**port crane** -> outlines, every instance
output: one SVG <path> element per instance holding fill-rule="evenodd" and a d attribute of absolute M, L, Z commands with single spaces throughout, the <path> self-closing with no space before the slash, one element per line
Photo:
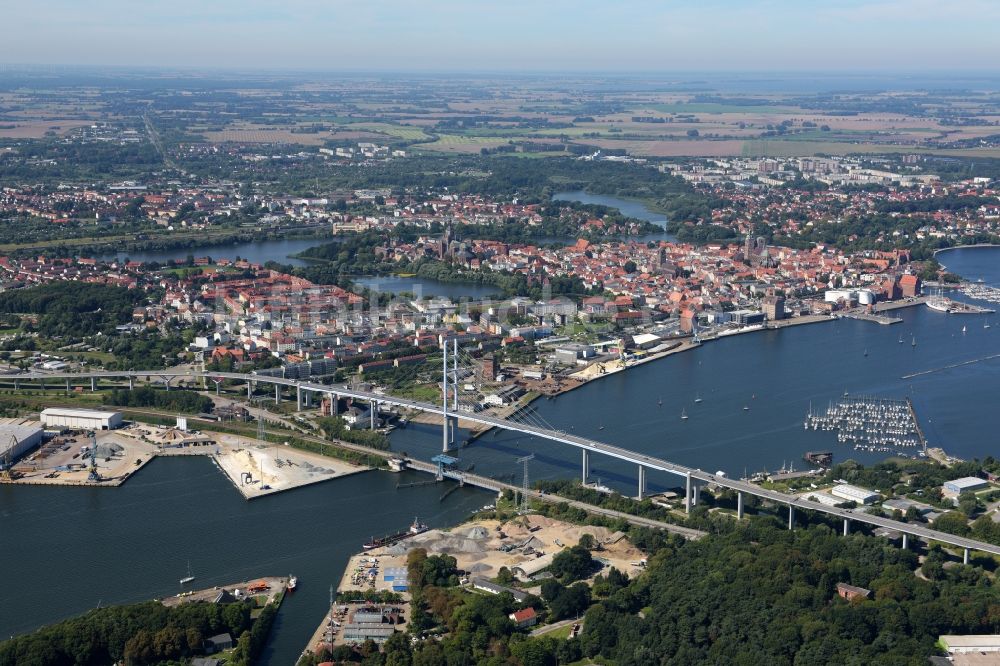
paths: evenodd
<path fill-rule="evenodd" d="M 99 482 L 101 478 L 97 468 L 97 440 L 95 431 L 89 431 L 88 436 L 90 439 L 91 446 L 90 453 L 90 469 L 88 477 L 88 481 L 95 482 Z"/>

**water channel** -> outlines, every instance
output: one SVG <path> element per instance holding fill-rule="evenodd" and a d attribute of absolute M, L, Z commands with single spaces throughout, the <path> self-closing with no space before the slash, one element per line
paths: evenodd
<path fill-rule="evenodd" d="M 284 604 L 264 663 L 292 665 L 326 609 L 330 585 L 338 581 L 348 557 L 367 537 L 404 528 L 416 515 L 434 527 L 452 525 L 491 499 L 485 492 L 462 488 L 442 502 L 440 485 L 396 490 L 397 481 L 418 480 L 421 476 L 371 472 L 246 502 L 207 458 L 157 459 L 120 488 L 0 487 L 0 567 L 9 574 L 0 590 L 0 637 L 18 634 L 101 605 L 119 604 L 175 594 L 189 559 L 200 588 L 268 575 L 298 574 L 301 588 Z M 1000 358 L 903 379 L 907 375 L 1000 353 L 1000 316 L 944 315 L 919 306 L 895 311 L 905 322 L 891 326 L 844 320 L 734 336 L 599 380 L 555 399 L 536 401 L 537 415 L 553 426 L 710 471 L 722 470 L 733 476 L 800 461 L 806 450 L 832 450 L 837 460 L 875 461 L 882 456 L 852 451 L 829 433 L 802 430 L 803 418 L 811 405 L 819 410 L 845 393 L 912 399 L 930 443 L 964 459 L 996 454 L 995 434 L 1000 428 L 995 401 L 1000 392 Z M 531 479 L 567 478 L 579 475 L 578 450 L 509 433 L 487 434 L 459 452 L 461 466 L 475 465 L 476 473 L 521 478 L 516 458 L 532 452 Z M 994 284 L 1000 282 L 1000 248 L 954 250 L 938 257 L 951 271 Z M 393 448 L 423 458 L 440 451 L 440 429 L 415 423 L 392 434 Z M 636 469 L 594 455 L 591 478 L 634 494 Z M 651 473 L 651 489 L 675 486 L 678 479 Z M 235 249 L 231 253 L 260 261 L 264 257 Z M 682 408 L 691 418 L 679 419 Z"/>

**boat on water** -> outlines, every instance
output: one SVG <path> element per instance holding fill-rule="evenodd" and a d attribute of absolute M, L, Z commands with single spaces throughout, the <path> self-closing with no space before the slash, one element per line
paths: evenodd
<path fill-rule="evenodd" d="M 297 577 L 290 573 L 286 587 L 287 591 L 291 592 L 295 590 L 297 586 Z"/>
<path fill-rule="evenodd" d="M 190 562 L 188 561 L 187 571 L 187 575 L 179 580 L 179 582 L 182 586 L 195 580 L 195 576 L 192 575 L 191 571 Z"/>
<path fill-rule="evenodd" d="M 989 329 L 991 328 L 991 324 L 987 322 L 986 324 L 985 322 L 983 328 L 985 329 Z"/>
<path fill-rule="evenodd" d="M 911 346 L 914 347 L 916 346 L 915 336 L 911 338 Z"/>
<path fill-rule="evenodd" d="M 898 342 L 900 344 L 902 344 L 904 342 L 902 337 L 903 336 L 899 335 Z"/>
<path fill-rule="evenodd" d="M 422 523 L 415 517 L 414 521 L 408 529 L 408 530 L 400 532 L 380 538 L 372 538 L 362 546 L 364 550 L 370 550 L 394 544 L 408 537 L 423 533 L 429 530 L 428 526 Z"/>
<path fill-rule="evenodd" d="M 689 418 L 687 414 L 685 409 L 682 409 L 682 412 L 680 417 L 682 420 L 686 420 Z"/>
<path fill-rule="evenodd" d="M 694 400 L 695 403 L 700 403 L 704 400 L 700 397 L 700 394 L 696 394 L 696 396 Z"/>
<path fill-rule="evenodd" d="M 931 298 L 926 301 L 927 307 L 935 311 L 945 313 L 951 313 L 951 303 L 948 299 L 940 298 Z"/>
<path fill-rule="evenodd" d="M 743 410 L 744 411 L 749 411 L 750 409 L 751 408 L 747 405 L 744 405 Z"/>

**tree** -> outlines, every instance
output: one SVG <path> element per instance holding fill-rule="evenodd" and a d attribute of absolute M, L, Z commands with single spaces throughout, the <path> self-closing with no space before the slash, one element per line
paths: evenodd
<path fill-rule="evenodd" d="M 549 568 L 553 575 L 560 578 L 566 583 L 589 576 L 594 567 L 592 555 L 586 548 L 577 545 L 563 550 L 556 554 Z"/>

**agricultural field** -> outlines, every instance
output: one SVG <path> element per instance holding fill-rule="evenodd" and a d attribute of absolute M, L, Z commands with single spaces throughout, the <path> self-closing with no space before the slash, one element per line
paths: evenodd
<path fill-rule="evenodd" d="M 432 138 L 422 128 L 385 123 L 354 123 L 349 126 L 354 129 L 368 131 L 407 141 L 414 141 L 429 140 Z"/>
<path fill-rule="evenodd" d="M 233 126 L 225 129 L 201 132 L 201 136 L 211 143 L 250 143 L 273 144 L 296 144 L 310 146 L 322 146 L 327 140 L 340 137 L 329 131 L 310 133 L 302 133 L 292 132 L 290 128 L 262 126 Z"/>
<path fill-rule="evenodd" d="M 0 138 L 15 139 L 38 139 L 48 136 L 63 136 L 77 128 L 92 125 L 91 121 L 83 120 L 40 120 L 18 121 L 6 121 L 0 120 Z"/>

